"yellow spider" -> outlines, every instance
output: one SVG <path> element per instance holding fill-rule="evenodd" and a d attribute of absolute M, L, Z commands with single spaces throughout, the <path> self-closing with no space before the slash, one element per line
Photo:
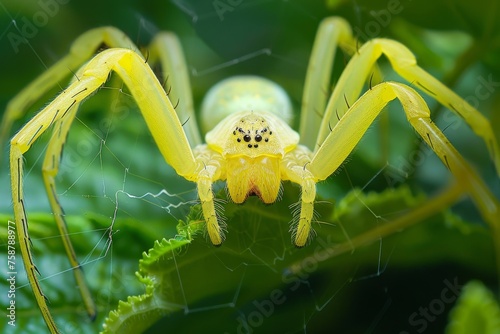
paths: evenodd
<path fill-rule="evenodd" d="M 23 155 L 46 130 L 53 129 L 43 165 L 43 176 L 51 206 L 88 312 L 91 316 L 95 316 L 95 308 L 68 236 L 63 211 L 58 200 L 54 179 L 58 171 L 61 153 L 69 130 L 81 103 L 105 83 L 112 71 L 119 75 L 135 100 L 164 159 L 181 176 L 196 183 L 208 234 L 213 245 L 220 245 L 224 239 L 224 218 L 215 210 L 212 184 L 225 179 L 231 200 L 241 204 L 249 195 L 257 195 L 265 203 L 273 203 L 279 196 L 282 181 L 288 180 L 301 186 L 300 210 L 293 219 L 292 238 L 297 247 L 304 246 L 311 236 L 317 182 L 324 180 L 338 169 L 387 103 L 396 99 L 400 102 L 410 124 L 459 181 L 460 192 L 469 193 L 496 236 L 500 219 L 500 205 L 484 183 L 431 120 L 428 106 L 414 88 L 398 82 L 384 82 L 373 86 L 371 76 L 378 58 L 385 55 L 396 72 L 414 86 L 463 118 L 476 134 L 484 139 L 500 175 L 500 151 L 489 123 L 478 111 L 417 65 L 415 57 L 405 46 L 391 39 L 374 39 L 358 48 L 349 25 L 343 19 L 332 17 L 324 20 L 319 28 L 310 60 L 305 83 L 299 133 L 286 124 L 292 117 L 290 102 L 282 89 L 266 79 L 251 76 L 230 78 L 216 85 L 206 97 L 201 114 L 204 124 L 212 124 L 202 143 L 195 117 L 187 72 L 180 46 L 174 34 L 162 33 L 154 39 L 145 58 L 123 33 L 109 27 L 89 31 L 76 40 L 67 56 L 43 74 L 10 102 L 1 128 L 4 137 L 13 121 L 21 116 L 31 103 L 68 74 L 68 69 L 80 68 L 75 74 L 71 84 L 35 116 L 12 138 L 10 148 L 10 168 L 13 204 L 19 245 L 27 275 L 45 322 L 52 333 L 57 333 L 58 329 L 51 315 L 37 277 L 37 271 L 31 255 L 27 216 L 23 193 Z M 325 92 L 329 90 L 332 64 L 338 46 L 352 56 L 328 100 Z M 169 76 L 172 92 L 166 92 L 149 66 L 159 63 Z M 85 63 L 103 44 L 109 47 Z M 360 97 L 365 84 L 366 92 Z"/>

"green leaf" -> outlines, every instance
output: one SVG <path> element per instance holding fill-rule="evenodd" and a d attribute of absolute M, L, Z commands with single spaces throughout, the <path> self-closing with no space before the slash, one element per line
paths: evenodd
<path fill-rule="evenodd" d="M 471 281 L 464 286 L 457 304 L 450 313 L 450 321 L 446 331 L 447 334 L 463 334 L 472 333 L 495 334 L 500 333 L 500 308 L 498 303 L 491 291 L 486 288 L 482 282 L 478 281 Z"/>
<path fill-rule="evenodd" d="M 243 206 L 228 205 L 229 226 L 227 241 L 219 248 L 214 248 L 200 236 L 204 228 L 199 219 L 199 207 L 195 206 L 185 223 L 179 222 L 177 237 L 159 242 L 139 261 L 137 277 L 144 286 L 145 293 L 120 302 L 117 311 L 111 311 L 104 327 L 104 332 L 133 333 L 151 327 L 148 332 L 154 333 L 163 328 L 182 328 L 188 332 L 211 331 L 224 332 L 262 330 L 298 331 L 304 324 L 304 317 L 320 316 L 317 310 L 330 305 L 349 305 L 348 296 L 337 296 L 356 276 L 356 270 L 369 271 L 379 261 L 388 259 L 381 251 L 378 238 L 362 247 L 350 249 L 347 253 L 338 252 L 347 244 L 357 236 L 368 232 L 378 225 L 392 223 L 378 219 L 372 212 L 406 210 L 420 206 L 426 201 L 422 196 L 413 197 L 407 188 L 388 190 L 381 194 L 353 191 L 338 204 L 334 212 L 320 206 L 319 210 L 327 221 L 336 222 L 337 226 L 316 226 L 317 237 L 304 249 L 297 249 L 291 246 L 289 232 L 265 218 L 274 214 L 286 214 L 286 206 L 275 204 L 271 213 L 255 200 Z M 487 231 L 479 226 L 472 226 L 447 214 L 448 223 L 444 224 L 441 215 L 393 236 L 384 238 L 384 249 L 398 249 L 390 255 L 391 267 L 405 268 L 452 260 L 480 272 L 492 270 L 492 258 L 472 256 L 471 261 L 460 252 L 460 239 L 466 234 L 468 242 L 484 254 L 492 253 L 492 245 Z M 329 315 L 329 323 L 342 322 L 342 314 Z M 425 246 L 435 242 L 441 243 L 441 252 L 436 253 L 436 248 Z M 243 217 L 247 217 L 245 224 L 241 224 Z M 253 219 L 248 220 L 250 211 Z"/>
<path fill-rule="evenodd" d="M 180 253 L 192 241 L 192 237 L 202 231 L 201 221 L 191 221 L 186 225 L 181 221 L 178 226 L 178 235 L 174 238 L 168 240 L 164 239 L 160 242 L 156 241 L 153 248 L 143 254 L 143 258 L 139 262 L 139 270 L 136 274 L 139 281 L 145 285 L 145 294 L 138 296 L 129 296 L 126 302 L 120 301 L 117 311 L 111 311 L 105 321 L 103 333 L 137 333 L 143 331 L 161 317 L 184 308 L 182 299 L 179 295 L 179 282 L 176 272 L 176 253 Z M 194 207 L 191 217 L 193 213 L 198 207 Z"/>

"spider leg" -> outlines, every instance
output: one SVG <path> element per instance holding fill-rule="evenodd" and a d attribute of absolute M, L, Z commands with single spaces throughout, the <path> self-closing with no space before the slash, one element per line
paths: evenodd
<path fill-rule="evenodd" d="M 283 171 L 283 180 L 289 180 L 300 185 L 301 189 L 300 211 L 295 211 L 291 227 L 293 243 L 298 247 L 301 247 L 305 245 L 311 233 L 311 225 L 314 214 L 314 203 L 316 196 L 316 180 L 315 176 L 307 167 L 311 160 L 310 150 L 300 144 L 296 149 L 286 154 L 282 161 L 281 167 Z"/>
<path fill-rule="evenodd" d="M 456 150 L 430 118 L 430 112 L 423 98 L 413 89 L 403 84 L 392 82 L 386 82 L 378 85 L 369 90 L 353 104 L 328 135 L 322 145 L 315 153 L 311 162 L 307 167 L 318 180 L 323 180 L 333 173 L 344 161 L 354 148 L 376 117 L 389 101 L 397 99 L 401 102 L 409 122 L 428 145 L 438 156 L 459 182 L 463 192 L 469 193 L 486 222 L 490 224 L 496 239 L 499 235 L 500 227 L 500 204 L 482 180 Z M 500 253 L 496 259 L 500 262 Z"/>
<path fill-rule="evenodd" d="M 347 21 L 339 17 L 330 17 L 322 21 L 318 29 L 309 62 L 304 87 L 302 102 L 302 107 L 299 132 L 301 140 L 301 144 L 308 146 L 311 150 L 314 149 L 315 137 L 310 135 L 317 133 L 322 117 L 318 114 L 324 111 L 330 87 L 330 78 L 335 57 L 336 48 L 339 46 L 344 50 L 350 54 L 354 53 L 355 43 L 350 26 Z"/>
<path fill-rule="evenodd" d="M 27 86 L 8 103 L 2 119 L 0 130 L 0 148 L 10 135 L 10 131 L 14 122 L 24 116 L 28 109 L 46 93 L 60 82 L 69 76 L 72 70 L 76 71 L 79 68 L 94 55 L 101 45 L 105 45 L 109 47 L 121 47 L 130 49 L 140 54 L 140 52 L 135 45 L 124 33 L 113 27 L 102 27 L 87 31 L 76 39 L 73 43 L 68 54 L 44 72 Z"/>
<path fill-rule="evenodd" d="M 89 289 L 84 277 L 83 270 L 78 261 L 68 233 L 64 211 L 58 199 L 55 178 L 58 172 L 63 149 L 69 130 L 78 110 L 79 102 L 68 110 L 66 117 L 60 119 L 54 123 L 53 131 L 45 156 L 42 169 L 44 184 L 52 211 L 62 239 L 66 253 L 70 262 L 81 296 L 90 319 L 96 319 L 97 311 Z"/>
<path fill-rule="evenodd" d="M 226 168 L 224 158 L 218 153 L 208 148 L 206 144 L 195 147 L 194 152 L 196 158 L 203 167 L 199 169 L 198 175 L 196 180 L 198 196 L 202 207 L 203 216 L 206 222 L 207 230 L 208 234 L 213 245 L 217 246 L 221 245 L 224 240 L 224 232 L 225 226 L 222 215 L 218 215 L 216 211 L 214 196 L 212 188 L 214 180 L 225 179 Z"/>
<path fill-rule="evenodd" d="M 491 126 L 486 118 L 477 110 L 435 78 L 418 66 L 414 55 L 402 44 L 392 40 L 382 39 L 374 39 L 364 44 L 352 58 L 343 72 L 334 91 L 331 96 L 322 122 L 316 144 L 320 147 L 329 133 L 329 127 L 334 127 L 347 111 L 348 107 L 344 101 L 355 101 L 359 96 L 364 83 L 370 74 L 371 69 L 377 60 L 383 54 L 388 58 L 394 70 L 413 85 L 419 87 L 422 91 L 431 96 L 462 118 L 478 136 L 482 137 L 486 144 L 496 167 L 498 175 L 500 175 L 500 149 L 496 140 Z"/>
<path fill-rule="evenodd" d="M 165 87 L 169 97 L 173 104 L 177 104 L 175 108 L 179 118 L 183 125 L 184 130 L 192 147 L 199 145 L 202 141 L 195 116 L 190 82 L 184 55 L 179 40 L 175 34 L 168 32 L 161 32 L 155 36 L 148 49 L 149 53 L 148 61 L 153 67 L 157 62 L 161 63 L 162 68 L 163 78 L 166 82 L 168 87 Z"/>
<path fill-rule="evenodd" d="M 207 231 L 213 245 L 218 246 L 222 244 L 224 237 L 223 229 L 219 223 L 220 217 L 217 216 L 215 209 L 213 192 L 212 187 L 215 170 L 208 166 L 201 172 L 197 182 L 198 194 L 202 207 L 203 216 L 206 221 Z"/>
<path fill-rule="evenodd" d="M 29 236 L 28 224 L 23 193 L 23 154 L 30 148 L 34 141 L 52 125 L 67 118 L 79 103 L 96 91 L 107 79 L 111 71 L 116 72 L 128 87 L 140 109 L 151 133 L 160 151 L 168 164 L 172 166 L 178 174 L 189 180 L 196 180 L 198 167 L 181 124 L 172 105 L 157 78 L 141 56 L 133 51 L 122 49 L 109 49 L 97 55 L 82 69 L 80 77 L 24 126 L 11 140 L 10 159 L 11 185 L 16 226 L 21 254 L 31 287 L 46 323 L 52 333 L 57 333 L 58 329 L 51 315 L 37 277 L 38 270 L 34 264 L 30 247 L 31 243 Z"/>

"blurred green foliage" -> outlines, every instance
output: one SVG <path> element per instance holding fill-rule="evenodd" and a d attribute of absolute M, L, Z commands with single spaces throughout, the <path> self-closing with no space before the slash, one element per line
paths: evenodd
<path fill-rule="evenodd" d="M 498 333 L 500 330 L 500 308 L 494 295 L 479 281 L 472 281 L 463 287 L 463 291 L 457 305 L 452 311 L 450 317 L 450 323 L 447 329 L 446 333 L 453 334 L 457 334 L 474 332 L 489 333 Z"/>
<path fill-rule="evenodd" d="M 263 324 L 251 327 L 257 332 L 322 332 L 325 328 L 344 333 L 416 332 L 424 327 L 419 309 L 437 307 L 446 284 L 457 279 L 461 286 L 471 279 L 479 280 L 498 293 L 491 237 L 470 201 L 465 200 L 418 225 L 349 252 L 318 263 L 308 262 L 326 242 L 338 244 L 417 207 L 449 182 L 450 175 L 438 160 L 427 154 L 423 164 L 406 168 L 415 149 L 427 152 L 394 105 L 388 125 L 376 123 L 342 170 L 318 186 L 320 222 L 315 228 L 319 235 L 305 249 L 292 248 L 289 235 L 290 205 L 298 201 L 299 189 L 286 183 L 282 201 L 267 207 L 252 198 L 245 205 L 224 204 L 228 227 L 227 242 L 214 249 L 202 233 L 195 235 L 189 245 L 175 248 L 175 260 L 170 256 L 159 259 L 159 275 L 170 275 L 162 291 L 152 293 L 160 299 L 176 306 L 148 332 L 165 332 L 165 328 L 180 332 L 212 331 L 236 333 L 243 320 L 258 323 L 260 312 Z M 223 78 L 236 74 L 257 74 L 275 80 L 289 92 L 298 114 L 308 57 L 320 19 L 334 14 L 347 18 L 361 38 L 388 37 L 401 41 L 414 51 L 420 64 L 466 98 L 475 101 L 500 134 L 500 90 L 494 85 L 486 98 L 478 98 L 477 91 L 485 78 L 500 83 L 500 7 L 495 0 L 475 2 L 451 1 L 235 1 L 227 12 L 217 12 L 213 1 L 66 1 L 51 12 L 45 9 L 43 0 L 24 1 L 0 0 L 0 109 L 31 80 L 64 55 L 75 37 L 92 27 L 115 25 L 144 47 L 159 30 L 172 30 L 180 36 L 191 72 L 192 89 L 197 107 L 208 88 Z M 121 82 L 114 80 L 84 104 L 69 138 L 58 182 L 58 192 L 66 212 L 74 244 L 100 312 L 95 324 L 87 320 L 43 192 L 40 162 L 48 136 L 44 136 L 26 156 L 26 194 L 35 261 L 42 274 L 42 284 L 57 322 L 64 332 L 98 332 L 107 314 L 118 307 L 118 301 L 146 293 L 135 275 L 143 252 L 153 247 L 155 240 L 174 238 L 179 220 L 187 224 L 200 218 L 193 214 L 194 186 L 176 175 L 159 155 L 132 100 L 118 90 Z M 492 190 L 500 197 L 500 184 L 484 146 L 461 121 L 429 99 L 436 120 L 457 147 L 487 181 Z M 21 259 L 18 255 L 18 327 L 12 328 L 2 322 L 2 333 L 41 333 L 45 328 L 21 269 Z M 1 161 L 0 221 L 12 219 L 7 160 Z M 443 333 L 453 303 L 442 303 L 445 307 L 424 324 L 426 333 Z M 17 45 L 14 35 L 20 35 L 27 21 L 35 23 L 45 11 L 48 22 L 36 26 L 34 33 Z M 62 82 L 31 109 L 26 117 L 16 124 L 16 130 L 68 83 Z M 106 230 L 116 216 L 112 246 L 108 249 Z M 175 196 L 132 198 L 164 189 Z M 301 277 L 288 271 L 299 262 L 307 269 Z M 258 308 L 274 299 L 272 315 Z M 335 67 L 334 79 L 341 72 L 345 64 L 340 60 Z M 220 198 L 227 199 L 221 183 L 216 188 Z M 6 241 L 6 229 L 0 229 L 1 240 Z M 6 256 L 1 256 L 0 265 L 5 268 Z M 0 295 L 2 309 L 8 297 Z M 2 279 L 1 292 L 9 288 Z M 387 80 L 396 78 L 387 71 Z"/>

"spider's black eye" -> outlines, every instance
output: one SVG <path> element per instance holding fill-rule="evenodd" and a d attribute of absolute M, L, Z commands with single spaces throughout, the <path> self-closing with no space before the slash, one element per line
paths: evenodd
<path fill-rule="evenodd" d="M 249 142 L 251 139 L 250 135 L 245 135 L 243 138 L 245 142 Z"/>
<path fill-rule="evenodd" d="M 256 135 L 255 137 L 255 141 L 258 142 L 260 142 L 262 140 L 262 136 L 260 135 Z"/>

